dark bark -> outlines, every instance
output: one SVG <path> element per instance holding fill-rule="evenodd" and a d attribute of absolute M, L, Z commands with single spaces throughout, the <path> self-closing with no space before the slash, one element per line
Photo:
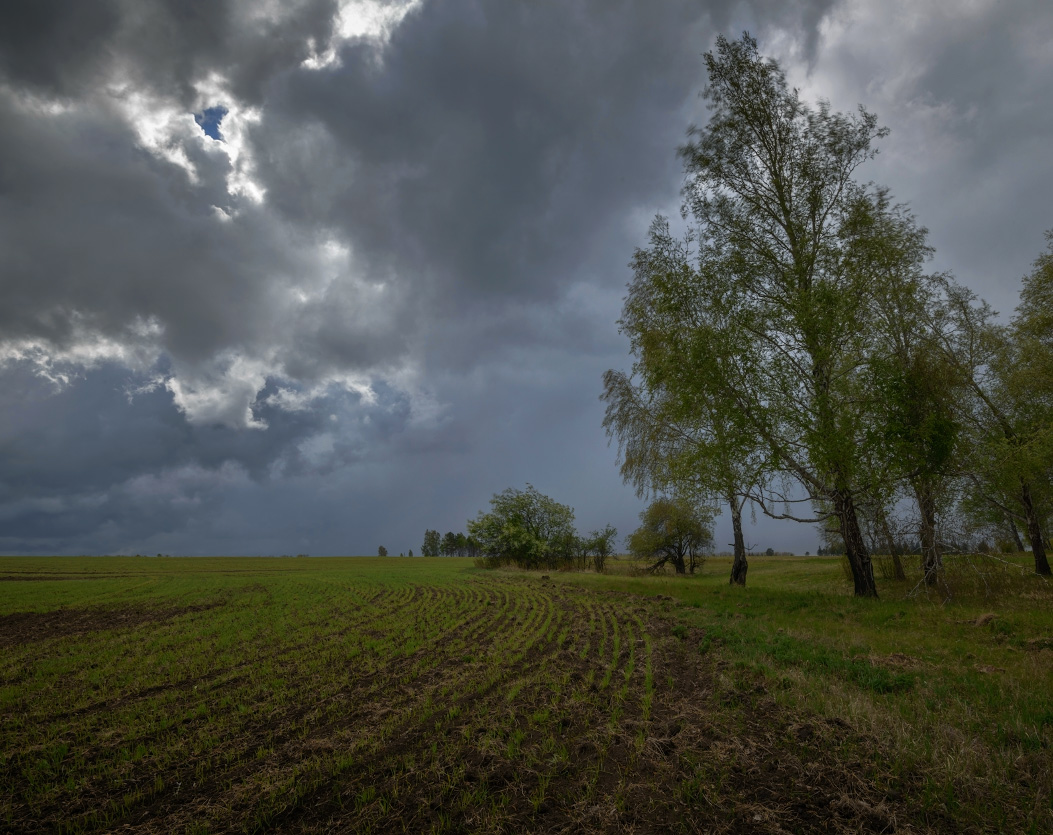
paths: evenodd
<path fill-rule="evenodd" d="M 1024 546 L 1018 529 L 1015 521 L 1013 517 L 1007 514 L 1006 519 L 1012 537 L 1018 553 L 1024 551 Z"/>
<path fill-rule="evenodd" d="M 835 490 L 832 497 L 835 513 L 839 522 L 841 532 L 854 581 L 854 595 L 864 597 L 878 597 L 871 558 L 866 547 L 860 526 L 852 492 L 847 489 Z"/>
<path fill-rule="evenodd" d="M 677 574 L 686 574 L 686 567 L 683 554 L 675 553 L 670 558 L 670 560 L 673 564 Z"/>
<path fill-rule="evenodd" d="M 882 507 L 878 513 L 883 535 L 891 557 L 893 561 L 894 575 L 894 580 L 905 580 L 906 577 L 899 551 L 889 526 L 887 516 Z"/>
<path fill-rule="evenodd" d="M 930 485 L 923 483 L 914 483 L 914 489 L 919 508 L 920 522 L 919 536 L 921 544 L 923 576 L 927 585 L 934 585 L 937 581 L 942 568 L 942 557 L 936 537 L 935 517 L 936 509 L 936 502 Z"/>
<path fill-rule="evenodd" d="M 1035 573 L 1044 576 L 1051 576 L 1051 569 L 1045 551 L 1045 545 L 1041 529 L 1039 516 L 1034 504 L 1030 489 L 1030 485 L 1021 479 L 1021 488 L 1020 499 L 1025 511 L 1026 531 L 1031 546 L 1035 564 Z"/>
<path fill-rule="evenodd" d="M 733 523 L 734 557 L 729 584 L 745 586 L 748 567 L 741 520 L 741 507 L 734 496 L 729 501 Z"/>

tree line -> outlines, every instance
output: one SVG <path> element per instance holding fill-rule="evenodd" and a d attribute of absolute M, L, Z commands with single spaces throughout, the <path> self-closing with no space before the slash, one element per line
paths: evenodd
<path fill-rule="evenodd" d="M 603 573 L 616 548 L 617 530 L 611 524 L 582 536 L 575 531 L 573 509 L 546 496 L 528 484 L 526 490 L 510 488 L 493 496 L 490 510 L 481 512 L 477 518 L 468 522 L 469 530 L 479 543 L 484 565 L 490 567 L 512 564 L 529 569 L 588 569 Z M 679 574 L 693 573 L 702 566 L 712 545 L 712 511 L 680 498 L 659 497 L 640 513 L 641 525 L 625 539 L 628 550 L 636 558 L 647 561 L 647 569 L 655 573 L 669 565 Z"/>
<path fill-rule="evenodd" d="M 925 269 L 933 253 L 924 226 L 883 187 L 856 179 L 887 132 L 863 106 L 850 115 L 803 102 L 776 62 L 761 55 L 748 33 L 735 42 L 722 37 L 706 56 L 708 124 L 691 130 L 679 153 L 685 169 L 681 234 L 659 215 L 631 262 L 632 275 L 618 328 L 630 341 L 633 367 L 604 374 L 605 430 L 618 443 L 622 476 L 642 494 L 667 495 L 697 507 L 727 507 L 735 533 L 731 583 L 746 583 L 747 562 L 740 518 L 749 504 L 771 517 L 821 525 L 829 546 L 845 552 L 857 596 L 877 596 L 871 553 L 890 552 L 901 575 L 902 539 L 917 539 L 925 582 L 937 583 L 946 553 L 957 548 L 982 549 L 1005 537 L 1030 548 L 1037 574 L 1051 574 L 1045 550 L 1053 509 L 1053 235 L 1023 283 L 1019 306 L 1008 323 L 950 275 Z"/>
<path fill-rule="evenodd" d="M 424 535 L 424 540 L 421 550 L 421 556 L 446 556 L 477 557 L 480 552 L 479 542 L 473 537 L 460 533 L 448 532 L 442 536 L 437 530 L 427 529 Z"/>

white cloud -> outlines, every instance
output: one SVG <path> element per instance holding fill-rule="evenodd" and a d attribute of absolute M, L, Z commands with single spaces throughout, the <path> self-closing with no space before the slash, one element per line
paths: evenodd
<path fill-rule="evenodd" d="M 268 396 L 266 400 L 268 405 L 290 412 L 306 411 L 312 409 L 319 400 L 330 396 L 336 391 L 344 391 L 357 394 L 365 404 L 372 405 L 377 402 L 377 397 L 369 377 L 350 374 L 333 374 L 318 384 L 304 388 L 287 385 L 280 387 L 275 393 Z"/>
<path fill-rule="evenodd" d="M 214 140 L 199 129 L 198 142 L 210 143 L 209 147 L 226 154 L 230 164 L 230 171 L 227 176 L 227 191 L 233 197 L 244 196 L 258 205 L 265 198 L 265 188 L 254 178 L 256 165 L 248 134 L 252 127 L 260 122 L 263 112 L 258 108 L 250 107 L 238 101 L 231 92 L 227 80 L 215 73 L 195 84 L 196 95 L 195 110 L 199 112 L 212 106 L 223 106 L 227 111 L 222 120 L 220 131 L 223 140 Z"/>
<path fill-rule="evenodd" d="M 112 336 L 93 330 L 87 325 L 83 316 L 74 313 L 69 316 L 72 324 L 72 336 L 64 347 L 41 339 L 24 339 L 0 340 L 0 368 L 7 364 L 19 362 L 29 364 L 37 375 L 60 387 L 67 385 L 82 372 L 96 368 L 105 363 L 116 363 L 136 372 L 144 373 L 156 363 L 160 353 L 156 343 L 163 333 L 163 325 L 155 318 L 138 318 L 129 323 L 123 334 Z"/>
<path fill-rule="evenodd" d="M 225 182 L 226 191 L 233 198 L 245 198 L 256 204 L 263 203 L 266 191 L 255 177 L 256 164 L 249 134 L 251 127 L 261 121 L 261 110 L 238 101 L 229 88 L 228 82 L 220 75 L 214 73 L 194 84 L 196 95 L 193 112 L 189 112 L 181 105 L 125 80 L 116 80 L 106 87 L 106 93 L 116 110 L 134 131 L 141 148 L 183 170 L 191 184 L 200 183 L 200 172 L 191 159 L 191 151 L 225 156 L 229 164 Z M 215 106 L 221 106 L 227 111 L 222 120 L 221 129 L 222 141 L 207 136 L 195 120 L 194 113 Z M 217 207 L 219 214 L 227 216 L 236 215 L 236 211 Z"/>
<path fill-rule="evenodd" d="M 339 49 L 345 42 L 358 38 L 367 38 L 382 44 L 389 40 L 394 31 L 406 16 L 420 8 L 424 0 L 402 0 L 398 2 L 379 2 L 375 0 L 345 0 L 340 6 L 335 23 L 335 35 L 329 43 L 320 48 L 318 44 L 310 43 L 311 54 L 303 63 L 304 68 L 314 70 L 327 69 L 339 66 Z"/>
<path fill-rule="evenodd" d="M 192 115 L 186 112 L 176 104 L 157 96 L 147 90 L 135 88 L 130 82 L 117 82 L 108 86 L 107 93 L 120 114 L 136 133 L 140 146 L 157 157 L 183 170 L 191 183 L 198 183 L 198 171 L 186 152 L 186 145 L 193 142 L 200 143 L 201 132 Z"/>
<path fill-rule="evenodd" d="M 268 363 L 229 350 L 203 366 L 181 369 L 166 380 L 165 384 L 172 393 L 175 404 L 186 416 L 189 422 L 197 424 L 221 424 L 237 428 L 266 429 L 267 423 L 254 417 L 252 409 L 259 391 L 265 386 L 268 374 Z"/>

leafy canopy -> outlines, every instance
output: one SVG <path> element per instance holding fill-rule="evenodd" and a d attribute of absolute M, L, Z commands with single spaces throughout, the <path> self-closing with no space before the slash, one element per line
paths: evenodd
<path fill-rule="evenodd" d="M 682 497 L 658 497 L 640 515 L 642 524 L 628 539 L 629 550 L 636 557 L 653 561 L 650 570 L 656 571 L 668 563 L 672 564 L 677 573 L 685 573 L 688 567 L 693 571 L 702 562 L 704 551 L 712 546 L 711 511 L 701 508 Z"/>
<path fill-rule="evenodd" d="M 573 509 L 546 496 L 528 484 L 526 490 L 509 488 L 492 496 L 490 512 L 481 512 L 477 518 L 467 522 L 468 533 L 479 543 L 480 550 L 485 556 L 509 561 L 526 568 L 543 567 L 556 564 L 574 551 L 577 542 Z"/>

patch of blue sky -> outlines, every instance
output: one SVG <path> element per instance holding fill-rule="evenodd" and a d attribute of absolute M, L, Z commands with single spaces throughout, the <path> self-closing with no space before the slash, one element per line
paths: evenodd
<path fill-rule="evenodd" d="M 194 118 L 205 134 L 213 139 L 221 141 L 224 140 L 220 131 L 220 125 L 223 119 L 228 112 L 227 108 L 218 105 L 212 107 L 206 108 L 199 114 L 194 114 Z"/>

